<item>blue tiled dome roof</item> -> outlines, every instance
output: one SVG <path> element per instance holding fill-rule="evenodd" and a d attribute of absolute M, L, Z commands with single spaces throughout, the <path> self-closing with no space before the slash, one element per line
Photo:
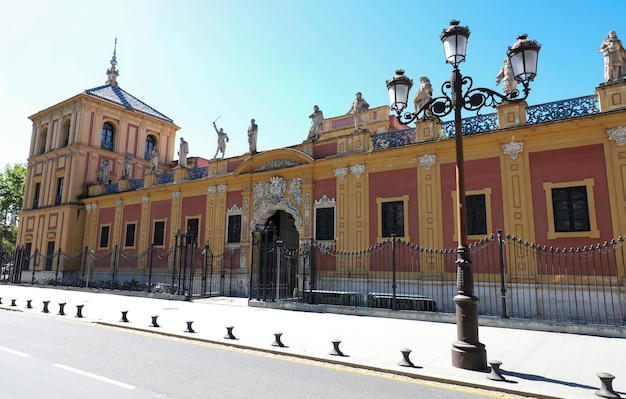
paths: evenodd
<path fill-rule="evenodd" d="M 107 84 L 91 89 L 85 90 L 85 94 L 122 106 L 128 109 L 136 111 L 168 122 L 173 124 L 173 120 L 162 114 L 130 94 L 126 92 L 116 85 Z"/>

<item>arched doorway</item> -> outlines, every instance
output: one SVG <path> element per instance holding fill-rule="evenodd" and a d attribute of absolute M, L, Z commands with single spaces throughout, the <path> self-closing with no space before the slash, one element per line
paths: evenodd
<path fill-rule="evenodd" d="M 299 234 L 295 226 L 295 220 L 292 215 L 282 210 L 277 210 L 273 215 L 269 217 L 265 223 L 266 228 L 272 224 L 276 230 L 278 240 L 282 241 L 285 248 L 289 250 L 294 250 L 298 248 L 299 238 Z"/>
<path fill-rule="evenodd" d="M 262 228 L 260 226 L 254 233 L 253 248 L 252 283 L 251 297 L 261 300 L 278 300 L 291 297 L 295 294 L 302 255 L 299 250 L 299 236 L 294 217 L 289 213 L 283 210 L 277 210 L 267 218 Z"/>

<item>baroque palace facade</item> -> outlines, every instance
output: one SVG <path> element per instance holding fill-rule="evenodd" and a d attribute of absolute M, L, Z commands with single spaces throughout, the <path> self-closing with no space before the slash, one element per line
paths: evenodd
<path fill-rule="evenodd" d="M 325 119 L 320 138 L 289 147 L 221 159 L 189 158 L 184 167 L 175 160 L 177 126 L 170 119 L 118 87 L 115 55 L 105 85 L 86 91 L 30 116 L 33 126 L 24 199 L 17 246 L 49 256 L 59 250 L 72 255 L 86 248 L 98 254 L 117 248 L 127 253 L 140 253 L 150 247 L 167 248 L 173 245 L 179 232 L 192 232 L 200 245 L 207 244 L 216 251 L 238 248 L 238 270 L 244 277 L 251 266 L 252 231 L 272 222 L 287 247 L 296 248 L 300 243 L 313 239 L 333 244 L 341 251 L 359 251 L 393 236 L 426 248 L 455 248 L 455 148 L 451 123 L 434 120 L 418 121 L 415 128 L 399 125 L 388 106 L 372 108 L 365 114 L 367 129 L 355 129 L 352 115 Z M 499 105 L 496 113 L 464 120 L 466 180 L 469 238 L 473 242 L 499 230 L 531 242 L 552 247 L 577 247 L 608 241 L 626 232 L 626 82 L 600 84 L 592 96 L 529 107 L 524 102 Z M 52 268 L 43 262 L 33 265 L 38 273 Z M 154 149 L 159 149 L 158 164 L 149 162 Z M 70 271 L 61 259 L 60 272 Z"/>

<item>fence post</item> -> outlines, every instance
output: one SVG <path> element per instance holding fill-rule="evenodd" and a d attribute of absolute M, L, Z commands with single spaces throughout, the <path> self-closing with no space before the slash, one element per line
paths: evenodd
<path fill-rule="evenodd" d="M 256 243 L 255 240 L 256 236 L 255 231 L 256 233 L 256 228 L 251 231 L 252 241 L 251 249 L 250 266 L 249 287 L 249 300 L 252 300 L 253 294 L 254 282 L 253 284 L 254 268 L 254 261 L 255 247 Z"/>
<path fill-rule="evenodd" d="M 195 269 L 195 259 L 197 251 L 197 245 L 196 238 L 192 236 L 192 242 L 191 249 L 189 279 L 190 280 L 189 284 L 188 295 L 187 300 L 191 300 L 193 296 L 193 281 Z"/>
<path fill-rule="evenodd" d="M 113 263 L 113 267 L 111 285 L 111 290 L 113 290 L 115 285 L 116 270 L 117 260 L 118 247 L 117 244 L 114 248 L 113 259 L 112 258 Z"/>
<path fill-rule="evenodd" d="M 201 291 L 200 293 L 201 297 L 205 297 L 206 293 L 206 273 L 208 262 L 208 251 L 209 245 L 205 242 L 202 261 L 202 266 L 201 287 Z"/>
<path fill-rule="evenodd" d="M 282 260 L 283 244 L 284 243 L 282 240 L 278 240 L 277 242 L 276 240 L 276 279 L 275 296 L 275 300 L 280 300 L 280 276 Z"/>
<path fill-rule="evenodd" d="M 311 238 L 310 257 L 309 262 L 310 282 L 309 299 L 308 303 L 311 304 L 313 303 L 313 293 L 316 288 L 317 283 L 316 278 L 315 271 L 316 273 L 315 257 L 314 248 L 315 250 L 314 240 L 315 239 Z"/>
<path fill-rule="evenodd" d="M 174 293 L 178 294 L 179 290 L 179 287 L 175 290 L 174 290 L 176 278 L 176 267 L 177 261 L 176 263 L 178 248 L 178 240 L 180 235 L 180 231 L 179 229 L 175 235 L 175 243 L 172 262 L 172 280 L 171 289 L 170 291 L 173 295 Z"/>
<path fill-rule="evenodd" d="M 504 242 L 502 238 L 502 230 L 497 230 L 498 244 L 499 248 L 500 266 L 501 293 L 502 309 L 502 313 L 501 318 L 508 318 L 507 312 L 506 301 L 506 295 L 505 272 L 504 256 L 503 252 Z"/>
<path fill-rule="evenodd" d="M 392 234 L 392 291 L 392 310 L 397 310 L 397 291 L 396 270 L 397 266 L 396 265 L 396 238 L 395 234 Z"/>
<path fill-rule="evenodd" d="M 85 274 L 87 266 L 86 261 L 87 263 L 87 255 L 88 249 L 87 245 L 84 249 L 83 264 L 82 276 L 80 286 L 82 288 L 84 288 L 86 284 L 87 285 L 85 281 Z"/>
<path fill-rule="evenodd" d="M 35 272 L 37 264 L 38 254 L 38 249 L 35 249 L 33 261 L 33 268 L 31 280 L 31 285 L 34 285 L 35 281 Z"/>
<path fill-rule="evenodd" d="M 153 263 L 153 259 L 154 243 L 150 244 L 149 261 L 149 270 L 148 283 L 148 287 L 147 292 L 150 293 L 152 289 L 151 287 L 152 285 L 152 279 Z"/>
<path fill-rule="evenodd" d="M 57 286 L 58 274 L 59 270 L 61 253 L 61 249 L 59 248 L 58 250 L 56 266 L 55 275 L 54 286 Z"/>

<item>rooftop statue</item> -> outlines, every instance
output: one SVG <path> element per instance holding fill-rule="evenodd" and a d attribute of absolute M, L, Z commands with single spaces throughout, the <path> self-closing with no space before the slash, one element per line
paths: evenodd
<path fill-rule="evenodd" d="M 251 155 L 253 155 L 257 153 L 256 145 L 257 141 L 258 126 L 255 122 L 255 119 L 251 119 L 251 122 L 248 128 L 247 132 L 248 136 L 249 148 Z"/>
<path fill-rule="evenodd" d="M 322 112 L 316 104 L 314 107 L 314 112 L 308 117 L 311 118 L 311 125 L 307 139 L 313 141 L 317 140 L 322 132 L 323 126 L 324 117 Z"/>
<path fill-rule="evenodd" d="M 359 130 L 359 125 L 363 123 L 364 129 L 367 129 L 367 125 L 365 119 L 361 116 L 363 113 L 367 113 L 368 109 L 369 109 L 369 105 L 365 99 L 363 99 L 361 92 L 357 92 L 355 100 L 354 100 L 350 109 L 346 114 L 353 114 L 354 118 L 355 130 Z"/>
<path fill-rule="evenodd" d="M 417 112 L 426 104 L 432 99 L 432 95 L 433 91 L 429 78 L 422 76 L 420 79 L 420 85 L 414 97 L 414 104 L 415 112 Z M 432 113 L 429 106 L 424 112 L 424 116 L 428 117 L 432 116 Z"/>
<path fill-rule="evenodd" d="M 600 47 L 598 51 L 604 54 L 604 74 L 606 82 L 618 81 L 622 79 L 626 72 L 624 65 L 626 58 L 626 51 L 621 41 L 617 36 L 616 31 L 610 31 Z"/>
<path fill-rule="evenodd" d="M 227 133 L 223 131 L 223 128 L 218 129 L 215 122 L 213 122 L 213 125 L 216 132 L 218 136 L 218 144 L 216 152 L 213 158 L 213 159 L 217 159 L 218 153 L 221 152 L 222 154 L 222 159 L 224 158 L 225 154 L 226 144 L 229 140 Z"/>
<path fill-rule="evenodd" d="M 189 152 L 189 149 L 188 144 L 184 139 L 183 137 L 180 138 L 179 153 L 178 151 L 179 159 L 179 166 L 186 167 L 187 167 L 187 156 Z"/>

